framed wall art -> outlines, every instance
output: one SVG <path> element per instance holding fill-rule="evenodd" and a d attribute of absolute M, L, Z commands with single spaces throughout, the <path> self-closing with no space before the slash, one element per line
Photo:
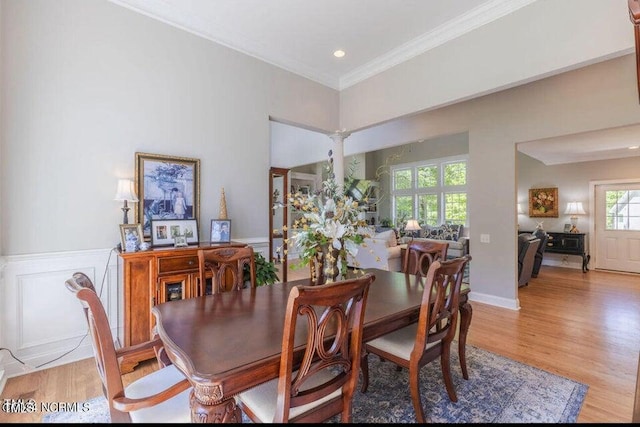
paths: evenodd
<path fill-rule="evenodd" d="M 186 244 L 195 244 L 199 243 L 198 236 L 197 220 L 193 219 L 154 220 L 151 221 L 151 241 L 153 246 L 167 246 L 172 245 L 183 246 L 186 239 Z"/>
<path fill-rule="evenodd" d="M 199 217 L 200 197 L 200 159 L 178 157 L 136 152 L 135 160 L 136 191 L 140 200 L 136 212 L 136 221 L 142 225 L 144 238 L 149 241 L 151 234 L 151 220 L 173 220 L 192 219 L 197 221 Z"/>
<path fill-rule="evenodd" d="M 559 216 L 558 207 L 558 188 L 537 188 L 529 190 L 529 217 L 543 217 L 556 218 Z"/>
<path fill-rule="evenodd" d="M 227 219 L 211 219 L 211 224 L 210 243 L 230 243 L 231 220 Z"/>
<path fill-rule="evenodd" d="M 137 224 L 120 224 L 121 242 L 121 250 L 125 252 L 133 252 L 137 251 L 140 246 L 140 244 L 144 242 L 142 229 L 141 224 L 137 223 Z"/>

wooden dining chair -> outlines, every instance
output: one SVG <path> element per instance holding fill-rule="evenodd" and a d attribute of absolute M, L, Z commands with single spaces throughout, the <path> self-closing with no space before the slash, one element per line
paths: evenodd
<path fill-rule="evenodd" d="M 81 302 L 89 328 L 98 373 L 102 382 L 103 391 L 108 403 L 112 423 L 191 423 L 191 415 L 189 399 L 192 388 L 188 380 L 168 359 L 159 338 L 128 347 L 116 348 L 107 316 L 102 304 L 89 277 L 80 272 L 76 272 L 65 282 L 66 286 Z M 143 377 L 124 387 L 120 368 L 119 359 L 150 351 L 152 349 L 156 354 L 159 365 L 159 369 Z"/>
<path fill-rule="evenodd" d="M 254 251 L 251 246 L 245 246 L 243 247 L 215 247 L 198 249 L 199 271 L 199 280 L 197 294 L 200 296 L 207 294 L 206 283 L 207 276 L 210 272 L 212 283 L 211 294 L 215 294 L 226 291 L 243 289 L 245 287 L 244 272 L 245 265 L 249 271 L 249 280 L 251 289 L 256 287 L 256 269 L 255 264 Z"/>
<path fill-rule="evenodd" d="M 426 276 L 430 265 L 437 260 L 447 260 L 448 242 L 424 241 L 413 240 L 407 246 L 402 265 L 402 272 L 410 274 Z"/>
<path fill-rule="evenodd" d="M 369 287 L 376 277 L 369 273 L 357 278 L 322 285 L 293 287 L 289 295 L 284 323 L 279 374 L 277 378 L 242 393 L 238 397 L 242 409 L 253 422 L 322 422 L 340 413 L 342 423 L 351 422 L 352 400 L 358 381 L 361 352 L 364 314 Z M 294 339 L 301 334 L 306 338 L 306 348 L 299 350 L 303 342 Z"/>
<path fill-rule="evenodd" d="M 442 374 L 450 401 L 458 402 L 450 372 L 450 346 L 456 334 L 459 298 L 464 269 L 471 257 L 467 256 L 450 260 L 436 260 L 430 266 L 426 277 L 418 322 L 365 343 L 361 366 L 363 377 L 361 391 L 366 392 L 369 383 L 368 364 L 368 355 L 373 353 L 400 366 L 409 370 L 409 382 L 413 405 L 418 423 L 425 423 L 426 419 L 420 397 L 420 369 L 428 363 L 440 357 Z"/>

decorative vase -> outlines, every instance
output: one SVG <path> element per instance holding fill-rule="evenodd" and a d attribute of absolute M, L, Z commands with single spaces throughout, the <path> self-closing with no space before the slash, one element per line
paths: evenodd
<path fill-rule="evenodd" d="M 340 268 L 340 264 L 346 256 L 346 253 L 329 245 L 323 245 L 321 250 L 316 253 L 315 258 L 311 260 L 310 265 L 311 279 L 313 284 L 318 285 L 337 281 L 339 277 L 342 279 L 346 278 L 346 267 Z"/>

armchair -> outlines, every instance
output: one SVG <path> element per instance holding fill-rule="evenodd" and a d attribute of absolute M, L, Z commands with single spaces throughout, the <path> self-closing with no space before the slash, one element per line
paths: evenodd
<path fill-rule="evenodd" d="M 540 244 L 540 239 L 533 235 L 528 233 L 523 233 L 518 235 L 518 286 L 521 287 L 527 285 L 532 276 L 536 253 Z"/>

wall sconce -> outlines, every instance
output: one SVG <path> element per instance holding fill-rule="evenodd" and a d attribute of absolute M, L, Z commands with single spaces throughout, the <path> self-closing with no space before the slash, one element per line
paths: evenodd
<path fill-rule="evenodd" d="M 413 219 L 409 219 L 406 224 L 404 228 L 405 232 L 411 232 L 411 238 L 412 236 L 412 241 L 415 236 L 415 232 L 420 230 L 421 228 L 417 220 Z"/>
<path fill-rule="evenodd" d="M 524 209 L 523 211 L 522 205 L 523 204 L 519 203 L 517 205 L 517 214 L 525 214 Z"/>
<path fill-rule="evenodd" d="M 572 226 L 569 233 L 577 233 L 581 232 L 577 229 L 578 215 L 586 215 L 581 202 L 569 202 L 566 209 L 565 214 L 572 215 L 570 216 Z"/>
<path fill-rule="evenodd" d="M 123 224 L 128 224 L 128 212 L 130 209 L 128 206 L 128 202 L 138 202 L 139 200 L 136 195 L 134 189 L 134 185 L 133 181 L 126 179 L 119 179 L 118 181 L 117 192 L 114 200 L 124 202 L 122 209 L 124 213 L 123 218 Z"/>

